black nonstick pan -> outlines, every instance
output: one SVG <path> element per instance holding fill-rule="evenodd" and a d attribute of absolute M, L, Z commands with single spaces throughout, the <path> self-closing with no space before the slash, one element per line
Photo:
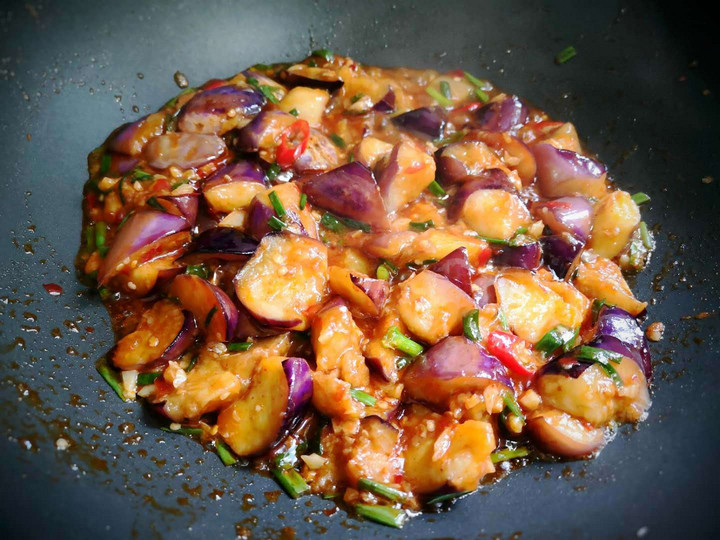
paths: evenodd
<path fill-rule="evenodd" d="M 398 1 L 131 1 L 98 2 L 26 0 L 0 3 L 0 536 L 4 538 L 234 538 L 387 538 L 690 538 L 717 537 L 720 428 L 719 250 L 720 210 L 720 117 L 716 29 L 711 17 L 697 5 L 647 2 Z M 242 468 L 225 468 L 216 457 L 189 439 L 166 436 L 140 404 L 121 404 L 95 373 L 94 363 L 113 344 L 109 320 L 99 300 L 77 283 L 72 263 L 80 240 L 82 186 L 86 176 L 86 155 L 117 125 L 154 109 L 178 91 L 172 76 L 179 69 L 192 84 L 234 73 L 253 63 L 299 59 L 320 46 L 368 63 L 450 69 L 462 67 L 522 96 L 557 118 L 571 120 L 626 190 L 647 192 L 653 200 L 642 208 L 645 220 L 657 230 L 658 248 L 648 269 L 634 281 L 639 298 L 652 298 L 647 318 L 667 324 L 666 339 L 653 346 L 656 374 L 650 418 L 636 429 L 624 427 L 597 459 L 585 462 L 535 463 L 456 503 L 451 512 L 418 516 L 399 531 L 361 521 L 317 497 L 290 500 L 269 477 Z M 564 66 L 553 63 L 555 53 L 573 44 L 579 54 Z M 42 285 L 59 284 L 64 293 L 53 297 Z"/>

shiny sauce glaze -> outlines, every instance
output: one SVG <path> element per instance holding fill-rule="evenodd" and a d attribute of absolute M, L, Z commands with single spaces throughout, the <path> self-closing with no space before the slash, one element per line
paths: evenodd
<path fill-rule="evenodd" d="M 647 304 L 635 298 L 622 273 L 642 270 L 655 243 L 638 210 L 648 197 L 614 188 L 604 165 L 583 151 L 574 125 L 553 120 L 518 97 L 460 70 L 441 75 L 433 70 L 381 69 L 320 50 L 299 64 L 257 65 L 233 77 L 184 90 L 156 112 L 119 128 L 88 157 L 90 178 L 84 189 L 84 233 L 77 265 L 84 279 L 98 290 L 111 315 L 118 342 L 97 367 L 122 400 L 144 399 L 167 420 L 167 431 L 198 438 L 230 465 L 252 461 L 269 471 L 293 498 L 312 491 L 354 508 L 361 516 L 399 527 L 410 511 L 437 508 L 530 458 L 585 458 L 597 455 L 619 423 L 643 421 L 649 407 L 650 357 L 640 322 Z"/>

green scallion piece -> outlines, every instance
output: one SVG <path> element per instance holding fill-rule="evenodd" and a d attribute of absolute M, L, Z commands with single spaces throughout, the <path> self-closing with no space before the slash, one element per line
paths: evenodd
<path fill-rule="evenodd" d="M 268 197 L 273 207 L 278 218 L 282 219 L 286 214 L 284 207 L 277 194 L 275 191 L 271 191 L 268 195 Z"/>
<path fill-rule="evenodd" d="M 186 372 L 190 372 L 195 366 L 197 363 L 199 356 L 199 355 L 195 354 L 191 359 L 186 369 L 185 370 Z"/>
<path fill-rule="evenodd" d="M 227 350 L 233 352 L 243 352 L 249 350 L 253 346 L 253 342 L 237 342 L 233 343 L 227 343 Z"/>
<path fill-rule="evenodd" d="M 437 197 L 443 197 L 447 196 L 447 193 L 441 185 L 435 180 L 434 180 L 425 188 Z"/>
<path fill-rule="evenodd" d="M 282 170 L 280 166 L 276 163 L 272 163 L 268 168 L 266 172 L 267 176 L 269 180 L 275 180 Z"/>
<path fill-rule="evenodd" d="M 165 211 L 165 209 L 159 202 L 156 198 L 157 197 L 153 196 L 148 199 L 147 198 L 146 204 L 151 207 L 161 211 Z"/>
<path fill-rule="evenodd" d="M 334 232 L 338 233 L 343 230 L 343 224 L 336 217 L 329 213 L 325 213 L 322 217 L 320 223 L 323 227 Z"/>
<path fill-rule="evenodd" d="M 93 226 L 88 226 L 85 230 L 85 236 L 86 248 L 89 253 L 95 251 L 95 230 Z"/>
<path fill-rule="evenodd" d="M 367 406 L 374 406 L 376 403 L 376 398 L 365 392 L 359 389 L 351 388 L 350 393 L 353 399 Z"/>
<path fill-rule="evenodd" d="M 576 327 L 572 333 L 565 342 L 562 347 L 563 351 L 567 353 L 573 348 L 576 341 L 579 335 L 580 327 Z"/>
<path fill-rule="evenodd" d="M 299 113 L 296 108 L 294 108 L 290 110 L 289 113 L 290 114 L 296 117 L 300 114 Z"/>
<path fill-rule="evenodd" d="M 641 239 L 644 247 L 649 250 L 654 249 L 655 245 L 654 239 L 652 233 L 648 229 L 647 224 L 643 221 L 641 221 L 639 226 L 640 234 Z"/>
<path fill-rule="evenodd" d="M 123 186 L 125 181 L 127 177 L 123 176 L 119 181 L 117 190 L 121 205 L 124 206 L 126 202 L 126 201 L 123 190 Z"/>
<path fill-rule="evenodd" d="M 554 61 L 558 64 L 563 64 L 571 59 L 576 56 L 577 52 L 574 46 L 568 46 L 557 54 Z"/>
<path fill-rule="evenodd" d="M 589 360 L 602 363 L 612 362 L 619 363 L 623 358 L 622 354 L 600 348 L 589 346 L 581 346 L 576 354 L 577 358 Z"/>
<path fill-rule="evenodd" d="M 281 469 L 290 469 L 294 467 L 297 462 L 297 457 L 296 448 L 294 445 L 287 451 L 279 454 L 275 456 L 273 460 L 276 466 Z"/>
<path fill-rule="evenodd" d="M 489 95 L 480 88 L 475 88 L 474 91 L 475 94 L 481 102 L 486 103 L 490 100 Z"/>
<path fill-rule="evenodd" d="M 331 141 L 339 148 L 343 149 L 346 147 L 346 143 L 344 139 L 340 136 L 338 134 L 332 133 L 330 136 Z"/>
<path fill-rule="evenodd" d="M 413 357 L 417 356 L 423 352 L 423 346 L 409 338 L 402 333 L 397 326 L 393 325 L 388 330 L 383 340 L 383 344 L 388 348 L 391 348 L 399 350 Z"/>
<path fill-rule="evenodd" d="M 203 429 L 199 428 L 181 427 L 177 429 L 171 429 L 173 428 L 163 426 L 160 429 L 165 432 L 182 435 L 189 436 L 202 436 L 204 432 Z"/>
<path fill-rule="evenodd" d="M 307 202 L 307 195 L 304 193 L 302 193 L 300 197 L 299 204 L 299 209 L 303 211 L 306 206 Z"/>
<path fill-rule="evenodd" d="M 447 98 L 434 88 L 429 87 L 426 88 L 426 92 L 441 105 L 445 107 L 449 107 L 453 106 L 453 101 Z"/>
<path fill-rule="evenodd" d="M 117 230 L 120 230 L 125 224 L 128 220 L 133 214 L 134 212 L 132 211 L 127 214 L 126 214 L 118 225 Z"/>
<path fill-rule="evenodd" d="M 601 310 L 604 306 L 611 306 L 611 304 L 608 304 L 604 298 L 602 299 L 594 299 L 592 304 L 592 308 L 593 320 L 595 322 Z"/>
<path fill-rule="evenodd" d="M 449 83 L 446 81 L 441 81 L 439 87 L 440 85 L 440 91 L 444 97 L 448 99 L 452 99 L 451 89 Z"/>
<path fill-rule="evenodd" d="M 132 172 L 132 176 L 135 180 L 142 181 L 153 179 L 154 175 L 143 170 L 138 168 L 135 168 Z"/>
<path fill-rule="evenodd" d="M 118 373 L 108 365 L 107 361 L 104 357 L 97 365 L 97 371 L 122 401 L 129 401 L 124 394 L 124 392 L 120 377 Z"/>
<path fill-rule="evenodd" d="M 106 300 L 113 294 L 111 290 L 104 286 L 102 286 L 98 288 L 98 293 L 102 301 Z"/>
<path fill-rule="evenodd" d="M 333 52 L 326 48 L 322 48 L 322 49 L 313 50 L 311 54 L 313 56 L 324 58 L 325 60 L 329 62 L 333 60 L 334 56 Z"/>
<path fill-rule="evenodd" d="M 509 329 L 509 324 L 507 320 L 507 318 L 503 310 L 502 309 L 498 309 L 497 313 L 497 317 L 501 325 L 502 330 L 504 331 L 508 331 Z"/>
<path fill-rule="evenodd" d="M 197 276 L 207 280 L 210 274 L 209 268 L 204 264 L 200 264 L 196 265 L 187 265 L 185 273 Z"/>
<path fill-rule="evenodd" d="M 513 392 L 508 391 L 503 394 L 503 401 L 507 409 L 513 414 L 519 418 L 524 422 L 525 418 L 519 405 Z"/>
<path fill-rule="evenodd" d="M 276 480 L 291 498 L 295 499 L 310 490 L 309 486 L 298 472 L 296 469 L 289 469 L 275 468 L 272 472 Z"/>
<path fill-rule="evenodd" d="M 464 70 L 464 75 L 467 80 L 476 87 L 484 89 L 488 87 L 489 83 L 487 81 L 477 78 L 468 72 Z"/>
<path fill-rule="evenodd" d="M 504 449 L 493 452 L 490 457 L 493 463 L 497 463 L 523 457 L 529 456 L 529 450 L 525 447 L 520 447 L 514 450 L 508 449 Z"/>
<path fill-rule="evenodd" d="M 342 223 L 345 226 L 351 229 L 361 230 L 366 233 L 370 233 L 372 229 L 369 224 L 356 220 L 349 218 L 342 217 L 338 218 Z"/>
<path fill-rule="evenodd" d="M 222 462 L 226 466 L 231 466 L 237 463 L 237 459 L 236 458 L 228 446 L 223 442 L 219 440 L 215 440 L 215 448 L 218 455 Z"/>
<path fill-rule="evenodd" d="M 274 66 L 261 63 L 260 63 L 253 65 L 251 69 L 255 71 L 259 71 L 266 72 L 274 68 L 272 67 Z"/>
<path fill-rule="evenodd" d="M 632 200 L 638 205 L 645 203 L 650 201 L 651 199 L 646 193 L 642 192 L 637 192 L 631 196 Z"/>
<path fill-rule="evenodd" d="M 480 235 L 477 235 L 477 237 L 489 243 L 494 244 L 508 246 L 510 245 L 510 241 L 508 240 L 501 239 L 497 238 L 484 236 Z"/>
<path fill-rule="evenodd" d="M 398 267 L 390 261 L 385 259 L 381 259 L 382 264 L 384 264 L 393 275 L 398 273 Z"/>
<path fill-rule="evenodd" d="M 98 249 L 100 249 L 106 245 L 106 241 L 107 225 L 103 222 L 98 222 L 95 226 L 95 244 Z"/>
<path fill-rule="evenodd" d="M 173 191 L 182 185 L 188 183 L 188 180 L 183 180 L 172 184 L 170 187 L 170 190 Z"/>
<path fill-rule="evenodd" d="M 351 103 L 353 104 L 360 100 L 365 95 L 362 93 L 357 93 L 359 94 L 355 94 L 351 99 Z"/>
<path fill-rule="evenodd" d="M 278 104 L 279 100 L 275 97 L 274 93 L 279 91 L 279 88 L 264 84 L 259 85 L 259 89 L 270 102 L 274 104 Z"/>
<path fill-rule="evenodd" d="M 376 277 L 379 279 L 387 281 L 390 277 L 390 273 L 386 265 L 384 264 L 380 264 L 382 265 L 379 265 L 376 271 Z"/>
<path fill-rule="evenodd" d="M 535 349 L 541 351 L 546 355 L 551 353 L 562 347 L 564 348 L 569 340 L 574 340 L 575 332 L 571 329 L 563 325 L 558 325 L 546 333 L 535 345 Z"/>
<path fill-rule="evenodd" d="M 180 92 L 178 94 L 163 105 L 163 108 L 170 108 L 174 107 L 177 103 L 178 99 L 183 95 L 187 94 L 196 90 L 194 87 L 189 87 L 184 89 Z"/>
<path fill-rule="evenodd" d="M 409 225 L 410 229 L 417 231 L 425 231 L 430 228 L 434 228 L 435 225 L 432 219 L 422 222 L 410 222 Z"/>
<path fill-rule="evenodd" d="M 150 372 L 146 373 L 139 373 L 137 380 L 137 385 L 142 386 L 153 384 L 156 379 L 162 375 L 162 372 Z"/>
<path fill-rule="evenodd" d="M 457 142 L 463 139 L 466 133 L 462 131 L 457 131 L 447 137 L 438 139 L 434 139 L 433 142 L 436 146 L 441 147 Z"/>
<path fill-rule="evenodd" d="M 479 328 L 479 310 L 474 309 L 469 312 L 463 317 L 463 327 L 465 336 L 469 339 L 476 342 L 481 340 L 481 336 Z"/>
<path fill-rule="evenodd" d="M 276 231 L 279 231 L 285 228 L 287 225 L 281 220 L 276 216 L 271 216 L 268 220 L 267 224 L 271 228 Z"/>
<path fill-rule="evenodd" d="M 358 487 L 359 489 L 368 491 L 393 501 L 404 501 L 407 497 L 407 493 L 402 491 L 385 485 L 367 478 L 361 478 L 358 482 Z"/>
<path fill-rule="evenodd" d="M 376 505 L 356 504 L 355 508 L 358 514 L 368 519 L 387 526 L 398 528 L 402 527 L 407 515 L 402 509 L 395 508 L 383 505 Z"/>
<path fill-rule="evenodd" d="M 207 328 L 211 322 L 213 318 L 213 317 L 218 310 L 218 306 L 213 306 L 206 316 L 204 323 L 205 328 Z"/>
<path fill-rule="evenodd" d="M 101 158 L 99 172 L 100 175 L 104 175 L 109 171 L 111 163 L 111 158 L 110 154 L 104 153 L 103 154 Z"/>
<path fill-rule="evenodd" d="M 426 501 L 425 504 L 429 506 L 436 505 L 461 498 L 469 494 L 473 493 L 473 491 L 460 491 L 462 492 L 450 493 L 444 494 L 433 497 Z"/>
<path fill-rule="evenodd" d="M 408 357 L 401 357 L 397 358 L 395 363 L 397 368 L 395 369 L 400 370 L 406 367 L 412 363 L 412 359 Z"/>

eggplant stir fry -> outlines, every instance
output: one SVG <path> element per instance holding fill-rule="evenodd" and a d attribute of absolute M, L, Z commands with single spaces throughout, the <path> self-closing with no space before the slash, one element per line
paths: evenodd
<path fill-rule="evenodd" d="M 411 512 L 440 507 L 530 459 L 585 458 L 597 455 L 619 424 L 643 421 L 650 405 L 651 366 L 646 338 L 639 322 L 648 304 L 635 298 L 623 275 L 644 268 L 655 242 L 638 209 L 649 197 L 615 189 L 604 165 L 584 152 L 574 125 L 559 121 L 468 73 L 369 67 L 322 49 L 298 64 L 257 65 L 234 76 L 184 90 L 156 112 L 120 127 L 88 157 L 90 178 L 84 190 L 84 236 L 78 262 L 80 273 L 96 288 L 110 311 L 118 340 L 97 369 L 123 400 L 143 398 L 166 419 L 166 431 L 198 438 L 228 464 L 253 462 L 270 470 L 291 497 L 318 493 L 378 522 L 398 527 Z"/>

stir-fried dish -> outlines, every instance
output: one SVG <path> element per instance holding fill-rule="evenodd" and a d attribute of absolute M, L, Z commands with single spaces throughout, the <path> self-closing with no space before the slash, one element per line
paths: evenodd
<path fill-rule="evenodd" d="M 409 511 L 437 508 L 530 459 L 583 458 L 596 455 L 621 423 L 643 421 L 649 406 L 650 356 L 638 319 L 648 304 L 635 298 L 622 273 L 641 270 L 652 252 L 653 238 L 638 209 L 649 197 L 615 189 L 604 165 L 584 152 L 574 125 L 559 121 L 468 73 L 369 67 L 322 50 L 298 64 L 257 65 L 237 75 L 184 90 L 154 113 L 119 128 L 89 156 L 90 179 L 84 190 L 85 229 L 78 265 L 109 308 L 118 340 L 97 369 L 123 400 L 143 398 L 166 419 L 165 431 L 195 437 L 229 464 L 253 462 L 270 470 L 291 497 L 316 492 L 385 525 L 400 526 Z"/>

